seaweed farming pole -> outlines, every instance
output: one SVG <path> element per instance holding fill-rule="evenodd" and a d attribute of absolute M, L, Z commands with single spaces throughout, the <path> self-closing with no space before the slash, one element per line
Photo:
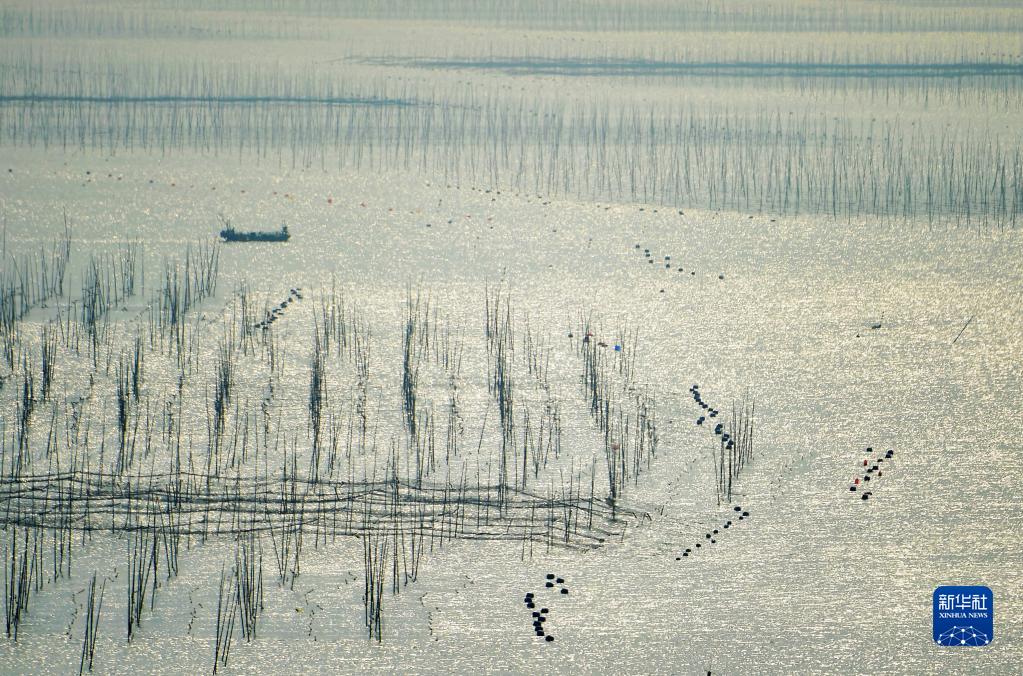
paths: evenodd
<path fill-rule="evenodd" d="M 106 583 L 105 578 L 100 588 L 97 598 L 97 573 L 94 572 L 89 588 L 89 594 L 86 608 L 85 627 L 79 670 L 80 675 L 86 671 L 92 672 L 94 659 L 99 623 Z"/>

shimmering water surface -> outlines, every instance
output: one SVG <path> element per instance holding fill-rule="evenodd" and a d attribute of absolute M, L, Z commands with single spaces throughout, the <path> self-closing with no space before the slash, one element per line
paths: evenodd
<path fill-rule="evenodd" d="M 106 5 L 57 13 L 23 4 L 0 12 L 0 166 L 5 280 L 34 269 L 71 222 L 71 252 L 63 292 L 35 303 L 7 330 L 0 377 L 5 569 L 11 577 L 26 538 L 43 537 L 28 606 L 14 638 L 0 640 L 0 672 L 66 673 L 80 667 L 90 580 L 106 581 L 94 659 L 97 673 L 195 673 L 213 669 L 220 577 L 239 567 L 240 523 L 271 523 L 253 545 L 262 553 L 262 603 L 252 640 L 235 626 L 223 673 L 339 672 L 812 673 L 1014 673 L 1023 661 L 1020 434 L 1023 283 L 1017 215 L 1021 198 L 1019 8 L 994 3 L 849 7 L 835 14 L 801 3 L 744 3 L 731 15 L 694 3 L 566 12 L 560 23 L 526 0 L 467 16 L 456 3 L 433 0 L 406 22 L 400 2 L 370 11 L 355 4 L 225 2 L 201 11 L 188 2 L 147 0 L 137 11 Z M 193 513 L 188 523 L 216 533 L 187 533 L 170 576 L 164 550 L 132 640 L 126 636 L 135 518 L 163 538 L 167 523 L 75 492 L 71 572 L 55 573 L 60 476 L 110 490 L 174 474 L 176 452 L 185 470 L 222 499 L 252 477 L 287 484 L 288 465 L 327 510 L 304 534 L 298 568 L 278 579 L 281 515 L 270 506 Z M 290 226 L 288 243 L 219 244 L 216 289 L 168 330 L 157 317 L 167 273 L 208 247 L 221 227 L 218 215 L 245 231 Z M 985 584 L 995 592 L 995 641 L 984 648 L 942 649 L 931 640 L 931 593 L 941 584 Z M 639 454 L 611 513 L 605 437 L 583 383 L 590 350 L 605 367 L 606 400 L 621 416 L 614 439 L 632 445 L 641 402 L 656 428 L 656 454 Z M 428 529 L 416 518 L 337 531 L 354 504 L 330 497 L 371 479 L 390 480 L 395 462 L 406 505 L 445 504 Z M 310 401 L 317 342 L 330 307 L 342 308 L 364 343 L 325 356 L 324 437 L 336 443 L 337 465 L 314 461 Z M 712 427 L 755 398 L 754 455 L 722 502 L 714 489 L 720 446 Z M 366 627 L 366 542 L 411 544 L 426 533 L 416 579 L 387 556 L 380 641 Z M 93 346 L 81 321 L 90 264 L 110 275 L 137 241 L 136 288 L 103 314 Z M 488 316 L 497 302 L 509 332 L 513 432 L 503 443 Z M 421 474 L 403 403 L 403 350 L 412 303 L 420 440 L 429 440 L 433 459 Z M 142 385 L 127 414 L 131 456 L 119 467 L 118 382 L 138 339 L 145 346 Z M 478 485 L 498 485 L 504 444 L 508 509 L 452 506 Z M 220 451 L 210 453 L 218 372 L 227 361 L 233 384 Z M 882 475 L 850 492 L 864 462 L 890 449 Z M 548 642 L 534 635 L 527 591 L 545 608 Z M 56 344 L 51 391 L 41 392 L 46 336 Z M 698 425 L 692 386 L 721 414 Z M 243 328 L 288 298 L 269 330 Z M 25 442 L 18 440 L 28 380 L 34 386 Z M 390 565 L 403 569 L 393 594 Z M 955 63 L 955 80 L 936 76 Z"/>

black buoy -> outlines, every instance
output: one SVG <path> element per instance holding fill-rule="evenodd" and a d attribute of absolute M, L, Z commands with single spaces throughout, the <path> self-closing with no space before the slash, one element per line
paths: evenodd
<path fill-rule="evenodd" d="M 564 579 L 562 578 L 557 578 L 556 581 L 558 584 L 562 584 L 564 583 Z"/>
<path fill-rule="evenodd" d="M 569 592 L 570 591 L 566 588 L 562 588 L 560 591 L 561 594 L 567 595 Z"/>
<path fill-rule="evenodd" d="M 545 586 L 548 588 L 552 588 L 554 586 L 553 582 L 547 582 Z"/>
<path fill-rule="evenodd" d="M 546 635 L 545 640 L 548 642 L 552 642 L 554 641 L 554 637 L 550 635 Z"/>
<path fill-rule="evenodd" d="M 743 517 L 749 517 L 750 515 L 751 514 L 747 511 L 743 511 L 742 514 Z"/>
<path fill-rule="evenodd" d="M 734 511 L 738 512 L 742 511 L 740 506 L 736 506 L 735 508 L 734 506 Z"/>

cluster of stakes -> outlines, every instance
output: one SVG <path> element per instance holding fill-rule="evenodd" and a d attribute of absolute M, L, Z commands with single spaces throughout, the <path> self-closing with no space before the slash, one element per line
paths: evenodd
<path fill-rule="evenodd" d="M 712 544 L 716 543 L 721 531 L 728 529 L 735 525 L 733 521 L 729 518 L 719 529 L 715 529 L 705 534 L 705 541 L 696 543 L 693 548 L 686 548 L 680 556 L 676 557 L 675 561 L 681 561 L 683 557 L 688 557 L 692 554 L 694 554 L 696 549 L 701 549 L 703 544 Z M 736 520 L 742 521 L 750 516 L 749 512 L 743 510 L 741 506 L 736 506 L 732 509 L 739 514 Z"/>
<path fill-rule="evenodd" d="M 287 298 L 278 305 L 271 309 L 266 311 L 266 315 L 264 319 L 256 324 L 254 328 L 261 329 L 267 329 L 282 315 L 285 310 L 291 303 L 302 299 L 301 288 L 292 288 Z"/>
<path fill-rule="evenodd" d="M 855 478 L 849 488 L 850 492 L 856 492 L 858 486 L 864 485 L 882 476 L 881 464 L 886 460 L 893 460 L 894 453 L 894 449 L 888 449 L 883 455 L 879 455 L 871 462 L 869 458 L 862 460 L 862 467 L 866 468 L 865 472 L 862 478 Z M 867 490 L 861 493 L 861 500 L 866 501 L 872 495 L 872 491 Z M 872 447 L 866 447 L 866 453 L 869 457 L 874 452 Z"/>
<path fill-rule="evenodd" d="M 524 598 L 524 602 L 527 608 L 531 611 L 532 615 L 534 632 L 538 638 L 543 638 L 547 642 L 553 642 L 555 637 L 548 632 L 546 624 L 549 618 L 550 610 L 546 607 L 541 607 L 537 610 L 537 600 L 535 592 L 527 592 Z M 545 588 L 553 591 L 556 585 L 561 595 L 568 595 L 569 591 L 565 583 L 564 578 L 558 577 L 552 573 L 548 573 L 546 576 Z"/>

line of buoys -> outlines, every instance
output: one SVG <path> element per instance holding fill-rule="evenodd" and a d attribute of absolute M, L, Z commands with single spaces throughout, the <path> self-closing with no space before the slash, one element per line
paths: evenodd
<path fill-rule="evenodd" d="M 698 384 L 694 384 L 688 389 L 697 405 L 707 412 L 706 416 L 701 415 L 696 421 L 697 425 L 702 426 L 707 418 L 716 418 L 720 411 L 712 407 L 703 400 L 699 388 Z M 723 440 L 728 443 L 728 434 L 723 432 L 723 424 L 717 424 L 714 429 L 714 434 L 719 435 L 724 434 Z"/>
<path fill-rule="evenodd" d="M 292 288 L 287 298 L 279 304 L 266 312 L 266 317 L 261 321 L 255 324 L 254 328 L 266 330 L 282 315 L 284 311 L 291 303 L 302 299 L 301 288 Z"/>
<path fill-rule="evenodd" d="M 667 270 L 675 269 L 679 273 L 685 272 L 684 267 L 680 265 L 674 264 L 670 255 L 665 255 L 663 258 L 664 268 Z M 644 258 L 646 259 L 648 264 L 652 264 L 655 262 L 651 249 L 642 247 L 638 242 L 634 246 L 634 250 L 638 251 L 642 250 Z M 724 279 L 724 274 L 719 274 L 717 279 L 722 280 Z M 691 270 L 689 275 L 695 276 L 695 271 Z M 662 294 L 665 291 L 661 290 Z"/>
<path fill-rule="evenodd" d="M 532 592 L 527 592 L 524 598 L 524 602 L 528 610 L 531 610 L 532 624 L 535 634 L 538 638 L 542 638 L 547 642 L 554 642 L 554 636 L 550 634 L 547 624 L 550 613 L 550 609 L 546 607 L 542 607 L 535 611 L 537 604 L 536 594 Z M 565 584 L 564 578 L 559 577 L 552 573 L 546 574 L 545 587 L 553 589 L 556 585 L 560 587 L 559 592 L 562 595 L 568 595 L 568 588 Z"/>
<path fill-rule="evenodd" d="M 676 561 L 680 561 L 684 558 L 687 558 L 694 554 L 696 549 L 702 548 L 702 544 L 716 544 L 720 535 L 722 530 L 727 529 L 734 525 L 732 520 L 728 518 L 723 525 L 710 531 L 705 533 L 704 541 L 695 543 L 693 547 L 685 549 L 680 556 L 676 556 Z M 750 516 L 749 511 L 743 510 L 741 506 L 734 506 L 733 510 L 739 513 L 738 520 L 740 521 L 744 520 Z"/>

